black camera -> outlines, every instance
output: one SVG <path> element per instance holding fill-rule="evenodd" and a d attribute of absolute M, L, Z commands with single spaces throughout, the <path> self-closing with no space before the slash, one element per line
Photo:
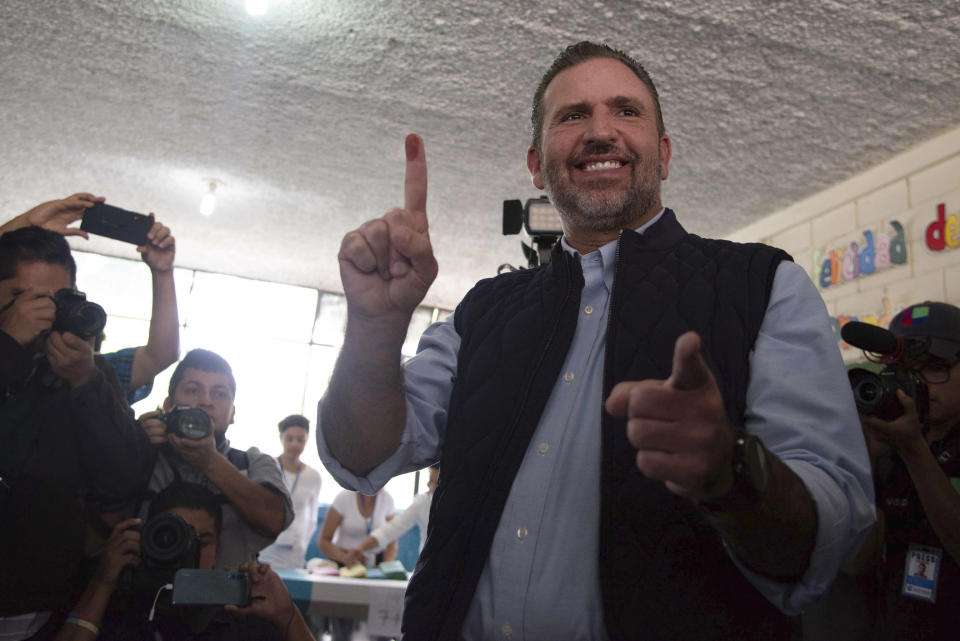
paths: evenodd
<path fill-rule="evenodd" d="M 178 406 L 159 417 L 166 425 L 166 432 L 185 438 L 193 440 L 201 440 L 209 435 L 212 429 L 212 422 L 209 416 L 204 410 L 187 406 Z"/>
<path fill-rule="evenodd" d="M 918 375 L 925 350 L 922 342 L 905 340 L 880 327 L 858 322 L 849 322 L 841 330 L 841 336 L 848 343 L 864 350 L 869 360 L 885 365 L 879 373 L 863 368 L 853 368 L 848 371 L 848 375 L 858 410 L 864 414 L 875 416 L 886 421 L 894 420 L 904 413 L 904 409 L 897 396 L 897 390 L 902 390 L 914 401 L 919 421 L 924 425 L 929 417 L 929 387 Z"/>
<path fill-rule="evenodd" d="M 198 569 L 202 544 L 195 529 L 180 516 L 168 512 L 155 515 L 148 520 L 141 530 L 141 564 L 139 569 L 138 586 L 153 589 L 167 583 L 173 582 L 172 604 L 176 606 L 185 605 L 247 605 L 249 601 L 248 574 L 237 572 Z"/>
<path fill-rule="evenodd" d="M 169 571 L 171 576 L 177 570 L 183 568 L 196 568 L 199 564 L 201 544 L 195 529 L 180 516 L 170 513 L 160 513 L 148 519 L 141 531 L 141 555 L 143 568 L 149 570 Z"/>
<path fill-rule="evenodd" d="M 195 529 L 180 516 L 170 513 L 160 513 L 150 518 L 141 526 L 134 526 L 141 531 L 141 562 L 135 566 L 127 566 L 121 575 L 120 586 L 122 591 L 152 596 L 162 586 L 171 582 L 176 572 L 182 568 L 197 568 L 200 561 L 201 543 Z"/>
<path fill-rule="evenodd" d="M 902 415 L 904 410 L 897 396 L 897 390 L 901 389 L 914 400 L 919 416 L 922 408 L 926 408 L 929 404 L 928 389 L 926 385 L 902 369 L 887 367 L 878 373 L 862 368 L 852 368 L 848 374 L 857 408 L 864 414 L 876 416 L 886 421 L 891 421 Z"/>
<path fill-rule="evenodd" d="M 56 307 L 55 318 L 52 329 L 59 332 L 69 332 L 85 340 L 91 338 L 99 336 L 106 324 L 107 316 L 104 310 L 100 305 L 86 300 L 86 294 L 69 288 L 65 288 L 58 291 L 51 297 Z"/>

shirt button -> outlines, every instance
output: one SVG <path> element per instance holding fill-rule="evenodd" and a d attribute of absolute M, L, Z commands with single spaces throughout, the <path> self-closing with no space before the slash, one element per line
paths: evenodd
<path fill-rule="evenodd" d="M 593 313 L 594 309 L 591 305 L 586 305 L 584 309 L 585 314 L 589 315 Z"/>
<path fill-rule="evenodd" d="M 517 531 L 517 535 L 518 539 L 523 540 L 527 537 L 528 533 L 528 530 L 524 527 L 520 527 Z"/>
<path fill-rule="evenodd" d="M 508 638 L 511 637 L 512 633 L 512 627 L 508 624 L 504 624 L 501 629 L 503 636 Z"/>
<path fill-rule="evenodd" d="M 564 381 L 569 383 L 573 381 L 574 379 L 574 373 L 572 372 L 568 372 L 564 374 Z"/>
<path fill-rule="evenodd" d="M 540 444 L 538 448 L 538 452 L 542 455 L 544 455 L 549 451 L 550 447 L 548 443 L 544 442 Z"/>

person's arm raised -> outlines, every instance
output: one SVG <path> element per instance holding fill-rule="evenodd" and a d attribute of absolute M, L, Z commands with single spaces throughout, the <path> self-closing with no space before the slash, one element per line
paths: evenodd
<path fill-rule="evenodd" d="M 905 465 L 916 490 L 925 514 L 942 545 L 955 563 L 960 563 L 960 497 L 938 461 L 926 439 L 918 416 L 914 399 L 898 389 L 897 396 L 904 410 L 902 415 L 891 421 L 885 421 L 875 416 L 861 415 L 861 421 L 870 437 L 892 448 Z"/>
<path fill-rule="evenodd" d="M 97 197 L 89 193 L 81 192 L 62 199 L 48 201 L 40 204 L 12 219 L 0 226 L 0 235 L 23 227 L 36 226 L 59 233 L 64 236 L 77 235 L 89 239 L 87 232 L 77 227 L 70 227 L 70 225 L 81 219 L 85 210 L 94 204 L 106 200 L 102 197 Z"/>
<path fill-rule="evenodd" d="M 179 328 L 178 311 L 173 272 L 173 265 L 175 253 L 175 238 L 171 235 L 170 228 L 156 221 L 148 232 L 148 243 L 137 248 L 144 262 L 151 268 L 153 303 L 147 344 L 138 348 L 135 352 L 130 379 L 130 389 L 136 389 L 152 382 L 155 376 L 179 359 Z"/>
<path fill-rule="evenodd" d="M 405 402 L 401 368 L 401 349 L 412 314 L 426 294 L 438 271 L 430 240 L 426 213 L 427 171 L 423 141 L 412 133 L 406 139 L 405 207 L 392 210 L 382 217 L 365 223 L 344 236 L 338 258 L 348 309 L 344 343 L 322 405 L 322 431 L 331 455 L 355 475 L 364 476 L 390 456 L 398 448 L 405 421 Z"/>

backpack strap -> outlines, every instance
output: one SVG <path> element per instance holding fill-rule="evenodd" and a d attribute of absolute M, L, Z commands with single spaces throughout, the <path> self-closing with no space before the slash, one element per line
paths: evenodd
<path fill-rule="evenodd" d="M 243 471 L 249 468 L 249 458 L 246 452 L 232 447 L 228 451 L 226 457 L 230 463 L 239 470 Z M 135 514 L 138 515 L 149 513 L 149 506 L 159 493 L 146 488 L 139 498 L 139 506 Z M 170 484 L 182 482 L 182 478 L 175 465 L 170 466 L 175 480 Z M 230 502 L 222 493 L 216 492 L 220 502 L 225 504 Z"/>
<path fill-rule="evenodd" d="M 227 456 L 228 460 L 239 470 L 245 470 L 249 468 L 249 460 L 246 452 L 232 447 L 228 451 Z"/>

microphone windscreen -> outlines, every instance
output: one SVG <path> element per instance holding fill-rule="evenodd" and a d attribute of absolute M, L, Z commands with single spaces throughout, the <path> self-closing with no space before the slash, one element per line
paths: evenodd
<path fill-rule="evenodd" d="M 898 341 L 896 336 L 889 331 L 878 326 L 856 321 L 852 321 L 845 324 L 841 329 L 841 337 L 849 344 L 864 350 L 880 354 L 892 354 L 898 351 Z"/>

